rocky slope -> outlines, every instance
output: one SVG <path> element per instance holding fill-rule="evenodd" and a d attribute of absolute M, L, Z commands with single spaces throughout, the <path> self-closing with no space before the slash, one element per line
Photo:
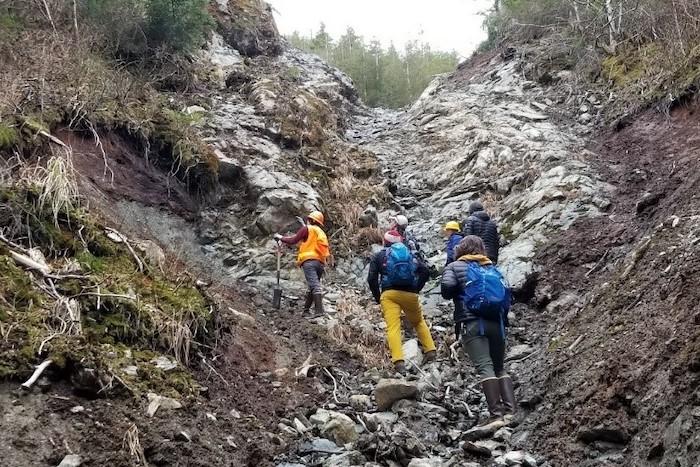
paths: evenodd
<path fill-rule="evenodd" d="M 363 108 L 346 76 L 317 59 L 290 49 L 278 37 L 268 9 L 258 1 L 211 2 L 218 28 L 205 51 L 191 58 L 204 73 L 203 85 L 188 93 L 158 91 L 173 113 L 149 146 L 122 129 L 97 125 L 98 147 L 92 132 L 77 131 L 64 121 L 45 128 L 71 148 L 78 189 L 89 210 L 61 211 L 55 230 L 32 206 L 36 188 L 25 176 L 36 161 L 30 158 L 3 170 L 0 221 L 6 241 L 0 251 L 3 299 L 0 305 L 2 375 L 10 381 L 0 388 L 4 434 L 0 447 L 6 465 L 57 465 L 196 465 L 450 466 L 461 465 L 695 465 L 697 461 L 698 316 L 695 311 L 697 223 L 696 139 L 693 126 L 694 101 L 674 110 L 668 121 L 651 112 L 617 132 L 596 133 L 593 115 L 600 104 L 599 91 L 572 91 L 573 82 L 565 70 L 550 70 L 548 84 L 527 80 L 528 56 L 492 54 L 475 58 L 451 74 L 439 77 L 412 107 L 393 112 Z M 406 339 L 413 375 L 396 381 L 388 371 L 381 316 L 363 286 L 366 257 L 376 247 L 378 228 L 390 214 L 406 213 L 433 266 L 442 266 L 441 224 L 464 217 L 469 200 L 479 197 L 499 222 L 503 244 L 501 264 L 517 292 L 508 360 L 526 416 L 520 426 L 492 432 L 472 428 L 485 408 L 471 367 L 463 356 L 452 352 L 451 306 L 428 292 L 423 299 L 439 348 L 439 361 L 424 366 L 415 340 Z M 290 253 L 284 256 L 284 305 L 282 311 L 271 310 L 269 289 L 275 263 L 270 233 L 295 229 L 296 217 L 315 207 L 326 211 L 339 267 L 328 278 L 327 315 L 310 323 L 294 314 L 303 285 Z M 26 271 L 11 252 L 27 254 L 36 245 L 57 275 L 77 274 L 86 284 Z M 174 134 L 207 158 L 194 162 L 164 157 Z M 16 391 L 17 384 L 48 356 L 56 361 L 34 391 Z M 70 318 L 70 297 L 80 299 L 81 319 Z M 154 340 L 166 328 L 191 333 L 184 341 L 177 332 Z M 49 156 L 55 149 L 49 139 L 35 150 Z M 191 317 L 183 328 L 171 326 L 170 317 Z M 24 220 L 33 218 L 37 230 L 26 238 Z M 82 328 L 51 332 L 81 320 Z M 92 290 L 116 295 L 95 301 Z"/>

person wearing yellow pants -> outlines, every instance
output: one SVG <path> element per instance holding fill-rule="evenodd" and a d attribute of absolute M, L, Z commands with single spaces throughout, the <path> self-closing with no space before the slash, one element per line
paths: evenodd
<path fill-rule="evenodd" d="M 404 312 L 409 322 L 415 329 L 424 352 L 426 361 L 434 360 L 436 356 L 436 347 L 424 318 L 418 294 L 426 282 L 429 276 L 427 267 L 418 261 L 403 244 L 401 235 L 393 229 L 384 235 L 384 248 L 372 256 L 368 277 L 368 284 L 376 302 L 380 304 L 387 327 L 387 340 L 395 370 L 402 374 L 406 374 L 401 335 L 401 313 Z"/>

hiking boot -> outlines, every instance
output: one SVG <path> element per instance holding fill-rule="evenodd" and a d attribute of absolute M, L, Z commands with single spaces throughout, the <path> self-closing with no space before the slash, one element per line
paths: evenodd
<path fill-rule="evenodd" d="M 317 317 L 322 316 L 324 315 L 323 302 L 323 295 L 319 293 L 313 295 L 314 312 L 312 316 L 313 317 Z"/>
<path fill-rule="evenodd" d="M 304 306 L 302 313 L 302 314 L 306 314 L 310 312 L 311 307 L 313 303 L 313 293 L 309 290 L 306 294 Z"/>
<path fill-rule="evenodd" d="M 510 424 L 514 422 L 517 409 L 517 403 L 514 392 L 513 382 L 509 375 L 498 379 L 503 410 L 503 419 L 506 424 Z"/>
<path fill-rule="evenodd" d="M 503 409 L 501 401 L 501 390 L 498 378 L 490 378 L 482 381 L 481 386 L 486 398 L 489 414 L 488 418 L 479 422 L 478 425 L 481 426 L 491 425 L 495 424 L 501 427 L 505 425 L 503 418 Z"/>
<path fill-rule="evenodd" d="M 394 363 L 394 371 L 402 376 L 406 376 L 407 372 L 405 364 L 403 360 L 399 360 L 395 362 Z"/>
<path fill-rule="evenodd" d="M 432 350 L 425 353 L 424 356 L 423 364 L 426 364 L 436 360 L 437 356 L 436 350 Z"/>

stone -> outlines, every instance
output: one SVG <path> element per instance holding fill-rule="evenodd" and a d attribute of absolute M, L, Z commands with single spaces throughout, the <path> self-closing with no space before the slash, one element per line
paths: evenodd
<path fill-rule="evenodd" d="M 358 227 L 377 227 L 379 224 L 379 220 L 377 210 L 375 207 L 371 206 L 365 209 L 360 215 L 358 219 Z"/>
<path fill-rule="evenodd" d="M 238 445 L 236 444 L 235 439 L 233 436 L 230 435 L 225 437 L 225 440 L 230 447 L 234 449 L 238 449 Z"/>
<path fill-rule="evenodd" d="M 43 376 L 38 379 L 36 384 L 42 393 L 46 393 L 47 392 L 51 389 L 52 385 L 51 381 L 46 377 Z"/>
<path fill-rule="evenodd" d="M 184 109 L 184 112 L 189 115 L 196 113 L 201 113 L 206 112 L 206 108 L 196 105 L 191 105 L 193 106 L 189 106 Z"/>
<path fill-rule="evenodd" d="M 149 417 L 153 417 L 158 409 L 168 410 L 172 410 L 182 408 L 182 404 L 178 401 L 172 398 L 158 395 L 154 393 L 148 393 L 147 398 L 149 402 L 147 409 L 147 413 Z"/>
<path fill-rule="evenodd" d="M 408 467 L 443 467 L 445 462 L 440 458 L 414 458 L 409 462 Z"/>
<path fill-rule="evenodd" d="M 167 356 L 163 355 L 156 357 L 149 362 L 152 363 L 158 368 L 166 372 L 177 368 L 177 362 L 167 357 Z"/>
<path fill-rule="evenodd" d="M 179 432 L 175 434 L 175 440 L 180 441 L 187 442 L 191 442 L 192 440 L 191 436 L 185 431 L 179 431 Z"/>
<path fill-rule="evenodd" d="M 79 413 L 84 411 L 85 410 L 84 406 L 80 405 L 76 406 L 75 406 L 70 409 L 70 412 L 76 414 L 74 413 Z"/>
<path fill-rule="evenodd" d="M 370 396 L 366 395 L 352 395 L 349 399 L 350 405 L 356 410 L 361 411 L 366 409 L 372 406 L 372 402 Z"/>
<path fill-rule="evenodd" d="M 502 420 L 498 420 L 483 426 L 476 426 L 470 429 L 463 434 L 463 438 L 469 441 L 473 441 L 486 438 L 493 437 L 496 432 L 497 431 L 505 426 L 505 424 Z"/>
<path fill-rule="evenodd" d="M 330 412 L 329 419 L 320 428 L 320 432 L 322 436 L 333 441 L 340 446 L 357 441 L 359 436 L 355 428 L 355 424 L 347 415 L 337 412 Z"/>
<path fill-rule="evenodd" d="M 625 444 L 629 441 L 630 437 L 626 431 L 620 427 L 604 424 L 600 424 L 592 428 L 581 428 L 577 435 L 578 439 L 586 443 L 591 443 L 597 441 L 605 441 L 618 444 Z"/>
<path fill-rule="evenodd" d="M 299 448 L 299 452 L 303 455 L 316 452 L 317 453 L 336 454 L 342 452 L 343 449 L 336 444 L 332 441 L 324 438 L 317 438 L 310 441 L 306 441 L 301 444 Z"/>
<path fill-rule="evenodd" d="M 506 453 L 503 457 L 505 461 L 506 465 L 510 466 L 517 465 L 523 463 L 527 454 L 523 451 L 511 451 Z"/>
<path fill-rule="evenodd" d="M 404 360 L 408 369 L 411 365 L 407 362 L 412 362 L 416 365 L 420 367 L 423 362 L 423 354 L 420 347 L 419 343 L 417 339 L 410 339 L 403 343 L 402 347 L 404 356 Z"/>
<path fill-rule="evenodd" d="M 518 360 L 529 355 L 534 351 L 534 347 L 524 344 L 521 344 L 510 347 L 507 351 L 505 361 Z"/>
<path fill-rule="evenodd" d="M 366 460 L 360 451 L 348 451 L 337 454 L 331 456 L 323 461 L 322 467 L 351 467 L 364 464 Z"/>
<path fill-rule="evenodd" d="M 73 454 L 65 456 L 58 466 L 59 467 L 77 467 L 81 466 L 83 462 L 81 456 Z"/>
<path fill-rule="evenodd" d="M 241 312 L 229 307 L 228 309 L 231 313 L 234 320 L 239 323 L 243 325 L 251 326 L 255 324 L 255 319 L 248 314 Z"/>
<path fill-rule="evenodd" d="M 463 446 L 462 449 L 467 452 L 474 454 L 478 456 L 487 457 L 492 457 L 493 450 L 494 450 L 492 445 L 482 441 L 476 441 L 474 442 L 470 441 L 466 441 Z"/>
<path fill-rule="evenodd" d="M 125 367 L 121 368 L 121 372 L 126 375 L 131 376 L 137 376 L 138 374 L 138 367 L 134 365 L 130 365 Z"/>
<path fill-rule="evenodd" d="M 381 379 L 378 383 L 375 389 L 375 398 L 379 410 L 384 411 L 391 408 L 392 404 L 398 400 L 405 399 L 412 399 L 417 397 L 419 392 L 417 384 L 412 382 L 407 381 L 400 379 Z"/>
<path fill-rule="evenodd" d="M 315 426 L 320 426 L 326 423 L 330 418 L 331 412 L 327 410 L 319 408 L 314 414 L 309 417 L 310 423 Z"/>
<path fill-rule="evenodd" d="M 591 114 L 587 112 L 585 112 L 580 115 L 579 115 L 578 119 L 579 123 L 583 124 L 587 124 L 590 123 L 593 118 Z"/>

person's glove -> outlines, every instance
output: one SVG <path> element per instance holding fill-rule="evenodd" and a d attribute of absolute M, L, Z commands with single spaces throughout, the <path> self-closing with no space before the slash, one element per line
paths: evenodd
<path fill-rule="evenodd" d="M 277 233 L 275 234 L 274 234 L 273 238 L 274 240 L 279 242 L 283 237 L 281 234 Z"/>

